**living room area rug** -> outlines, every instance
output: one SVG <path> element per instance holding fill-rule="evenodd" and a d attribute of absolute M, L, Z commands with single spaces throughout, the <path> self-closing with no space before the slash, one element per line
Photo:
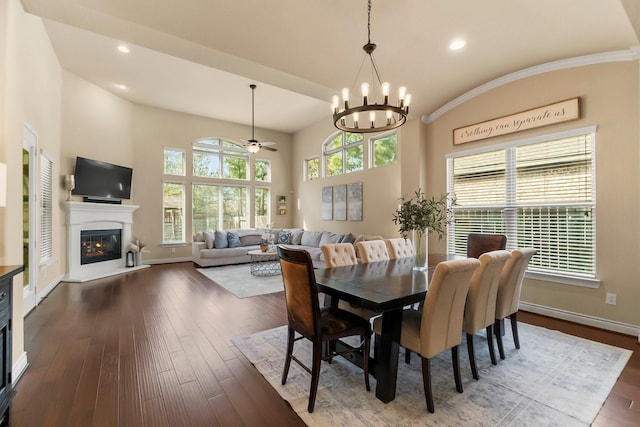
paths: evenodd
<path fill-rule="evenodd" d="M 493 366 L 490 362 L 486 338 L 476 334 L 475 347 L 480 380 L 472 379 L 464 337 L 459 353 L 464 392 L 460 394 L 455 391 L 450 350 L 432 359 L 432 379 L 435 413 L 431 415 L 426 409 L 419 356 L 414 354 L 410 364 L 405 364 L 403 349 L 400 355 L 396 396 L 394 401 L 384 404 L 375 397 L 375 378 L 370 376 L 372 392 L 366 392 L 361 369 L 339 356 L 330 364 L 323 361 L 314 413 L 308 414 L 307 407 L 311 375 L 292 362 L 286 385 L 280 385 L 286 347 L 286 326 L 233 338 L 234 343 L 308 426 L 579 426 L 587 426 L 593 421 L 632 353 L 628 350 L 603 344 L 528 324 L 519 323 L 521 350 L 515 349 L 508 330 L 505 342 L 506 359 Z M 307 339 L 295 343 L 294 355 L 311 366 L 311 344 Z"/>
<path fill-rule="evenodd" d="M 250 272 L 250 264 L 240 264 L 238 265 L 233 265 L 202 268 L 196 268 L 197 271 L 227 290 L 239 298 L 244 298 L 283 291 L 284 287 L 281 275 L 265 276 L 253 276 Z"/>

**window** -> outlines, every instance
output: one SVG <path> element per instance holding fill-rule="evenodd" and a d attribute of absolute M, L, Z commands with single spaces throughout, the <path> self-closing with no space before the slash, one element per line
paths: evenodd
<path fill-rule="evenodd" d="M 181 243 L 185 242 L 184 231 L 184 215 L 185 187 L 183 183 L 169 182 L 163 182 L 163 243 Z"/>
<path fill-rule="evenodd" d="M 221 188 L 222 192 L 222 197 L 223 221 L 221 229 L 227 230 L 230 229 L 240 229 L 249 228 L 249 220 L 247 208 L 248 204 L 248 192 L 246 187 L 232 186 L 226 186 Z"/>
<path fill-rule="evenodd" d="M 193 143 L 193 177 L 218 178 L 248 180 L 248 153 L 241 145 L 222 139 L 201 139 Z"/>
<path fill-rule="evenodd" d="M 193 184 L 192 193 L 192 228 L 193 234 L 205 230 L 214 230 L 219 229 L 220 215 L 220 187 L 216 185 Z"/>
<path fill-rule="evenodd" d="M 320 178 L 320 161 L 318 157 L 312 157 L 314 158 L 305 159 L 305 178 L 307 181 L 316 180 Z"/>
<path fill-rule="evenodd" d="M 43 263 L 50 259 L 53 255 L 53 230 L 52 226 L 53 200 L 52 192 L 53 164 L 52 160 L 43 152 L 41 155 L 40 176 L 40 262 Z"/>
<path fill-rule="evenodd" d="M 388 135 L 377 138 L 373 138 L 370 143 L 371 145 L 370 151 L 371 155 L 371 159 L 370 163 L 371 167 L 379 167 L 394 163 L 397 158 L 397 133 L 393 133 Z"/>
<path fill-rule="evenodd" d="M 340 132 L 324 144 L 325 172 L 325 176 L 331 176 L 363 170 L 364 166 L 363 135 L 356 133 Z"/>
<path fill-rule="evenodd" d="M 493 151 L 451 155 L 448 159 L 448 191 L 455 195 L 454 222 L 449 226 L 448 243 L 450 253 L 466 253 L 466 235 L 471 232 L 503 233 L 508 236 L 508 248 L 533 247 L 539 251 L 529 264 L 529 272 L 577 278 L 595 279 L 595 179 L 594 157 L 595 129 L 590 128 L 514 143 Z"/>
<path fill-rule="evenodd" d="M 270 162 L 267 160 L 255 160 L 254 165 L 254 177 L 256 181 L 269 182 L 271 181 L 270 170 Z"/>
<path fill-rule="evenodd" d="M 270 221 L 270 188 L 257 187 L 255 190 L 255 227 L 261 228 L 265 228 L 269 225 Z"/>
<path fill-rule="evenodd" d="M 164 148 L 164 174 L 169 175 L 185 176 L 185 152 L 182 150 L 168 148 Z"/>

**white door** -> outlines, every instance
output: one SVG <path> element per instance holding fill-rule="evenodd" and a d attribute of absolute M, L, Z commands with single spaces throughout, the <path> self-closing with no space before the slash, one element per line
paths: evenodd
<path fill-rule="evenodd" d="M 37 197 L 38 193 L 37 164 L 37 132 L 25 123 L 23 131 L 23 261 L 24 265 L 23 282 L 24 308 L 24 316 L 36 306 L 37 286 L 38 258 L 37 243 Z"/>

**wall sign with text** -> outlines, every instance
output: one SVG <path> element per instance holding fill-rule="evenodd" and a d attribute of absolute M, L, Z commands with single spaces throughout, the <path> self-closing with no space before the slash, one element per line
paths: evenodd
<path fill-rule="evenodd" d="M 503 117 L 455 129 L 453 132 L 453 144 L 457 145 L 521 131 L 545 126 L 562 122 L 579 119 L 580 118 L 579 97 L 570 99 Z"/>

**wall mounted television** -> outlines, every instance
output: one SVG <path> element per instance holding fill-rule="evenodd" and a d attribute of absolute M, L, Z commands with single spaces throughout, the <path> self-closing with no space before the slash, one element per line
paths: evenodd
<path fill-rule="evenodd" d="M 72 194 L 79 196 L 83 196 L 84 201 L 95 202 L 120 203 L 122 199 L 130 199 L 133 169 L 126 167 L 112 164 L 82 157 L 77 157 L 74 171 L 75 179 L 75 187 Z"/>

